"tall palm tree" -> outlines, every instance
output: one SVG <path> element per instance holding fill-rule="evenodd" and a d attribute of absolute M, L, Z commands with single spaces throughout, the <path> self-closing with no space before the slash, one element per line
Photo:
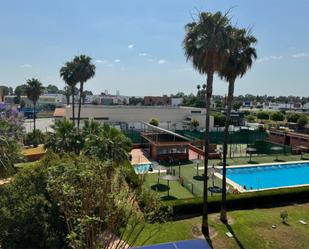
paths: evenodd
<path fill-rule="evenodd" d="M 33 105 L 33 120 L 34 124 L 33 129 L 34 141 L 36 138 L 36 133 L 35 135 L 36 125 L 36 108 L 37 102 L 40 96 L 43 94 L 44 88 L 41 82 L 37 79 L 32 78 L 27 80 L 26 90 L 26 94 L 29 100 L 32 101 Z"/>
<path fill-rule="evenodd" d="M 73 59 L 74 69 L 74 79 L 76 79 L 80 84 L 79 103 L 78 108 L 78 112 L 77 127 L 79 130 L 80 123 L 81 103 L 82 105 L 83 91 L 84 83 L 93 77 L 94 77 L 96 68 L 94 64 L 91 63 L 92 58 L 88 56 L 84 55 L 79 55 L 81 56 L 77 56 Z"/>
<path fill-rule="evenodd" d="M 66 62 L 64 66 L 60 68 L 60 76 L 65 82 L 70 90 L 68 91 L 71 93 L 72 97 L 72 114 L 73 122 L 75 125 L 75 98 L 76 86 L 78 82 L 75 78 L 74 76 L 75 68 L 75 64 L 72 62 Z"/>
<path fill-rule="evenodd" d="M 230 40 L 229 38 L 230 46 L 229 55 L 219 73 L 220 77 L 226 80 L 229 85 L 228 89 L 227 106 L 225 126 L 224 134 L 223 149 L 223 168 L 222 173 L 223 177 L 222 186 L 222 195 L 221 212 L 220 219 L 227 224 L 226 201 L 226 169 L 227 153 L 228 137 L 230 120 L 230 116 L 233 103 L 233 97 L 234 93 L 235 81 L 237 77 L 243 77 L 248 70 L 252 67 L 253 60 L 257 58 L 256 50 L 253 46 L 255 45 L 257 41 L 255 37 L 250 34 L 246 29 L 241 29 L 233 28 L 230 33 Z"/>
<path fill-rule="evenodd" d="M 207 240 L 209 239 L 208 216 L 208 184 L 207 180 L 208 172 L 209 144 L 209 121 L 210 105 L 212 94 L 214 72 L 215 73 L 221 68 L 222 62 L 227 52 L 227 39 L 228 41 L 227 31 L 230 25 L 230 21 L 228 17 L 220 12 L 217 12 L 213 14 L 208 12 L 201 12 L 198 16 L 197 20 L 187 24 L 185 28 L 186 32 L 183 43 L 186 59 L 192 61 L 193 66 L 199 73 L 207 75 L 206 94 L 205 98 L 206 104 L 205 131 L 205 141 L 204 148 L 205 152 L 204 167 L 204 179 L 203 208 L 202 231 Z"/>

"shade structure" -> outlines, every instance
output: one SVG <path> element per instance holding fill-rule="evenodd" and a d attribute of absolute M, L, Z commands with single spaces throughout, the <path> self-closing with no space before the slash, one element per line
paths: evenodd
<path fill-rule="evenodd" d="M 160 176 L 159 179 L 166 180 L 167 180 L 168 186 L 168 197 L 169 195 L 169 181 L 175 181 L 179 180 L 179 177 L 168 174 L 166 175 Z"/>
<path fill-rule="evenodd" d="M 166 170 L 167 168 L 163 166 L 158 164 L 157 162 L 156 164 L 154 164 L 152 168 L 154 169 L 152 170 L 157 170 L 158 172 L 158 182 L 157 183 L 159 187 L 160 181 L 160 171 L 162 170 Z"/>
<path fill-rule="evenodd" d="M 251 155 L 250 156 L 250 158 L 249 162 L 251 162 L 252 154 L 254 154 L 257 150 L 255 148 L 249 147 L 246 149 L 247 154 Z"/>
<path fill-rule="evenodd" d="M 274 146 L 270 148 L 272 151 L 276 153 L 276 160 L 278 160 L 278 153 L 283 150 L 283 148 L 279 146 Z"/>

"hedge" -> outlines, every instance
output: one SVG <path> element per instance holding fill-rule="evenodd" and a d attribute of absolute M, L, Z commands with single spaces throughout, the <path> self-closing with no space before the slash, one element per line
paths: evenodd
<path fill-rule="evenodd" d="M 127 161 L 124 163 L 125 179 L 129 185 L 130 185 L 134 188 L 136 188 L 140 185 L 139 178 L 134 169 L 129 161 Z"/>
<path fill-rule="evenodd" d="M 227 209 L 229 210 L 246 209 L 259 208 L 282 205 L 287 203 L 303 201 L 309 201 L 309 186 L 305 187 L 300 187 L 270 190 L 252 192 L 237 194 L 231 194 L 227 195 Z M 172 208 L 174 217 L 186 215 L 202 215 L 203 197 L 195 197 L 197 198 L 182 199 L 166 201 L 165 204 Z M 208 201 L 208 209 L 209 213 L 219 212 L 221 208 L 221 196 L 209 196 Z"/>

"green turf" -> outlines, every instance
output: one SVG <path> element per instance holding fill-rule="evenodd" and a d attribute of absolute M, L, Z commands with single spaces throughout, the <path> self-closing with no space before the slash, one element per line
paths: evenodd
<path fill-rule="evenodd" d="M 203 196 L 203 162 L 201 162 L 198 173 L 197 174 L 196 163 L 190 162 L 191 161 L 184 163 L 179 167 L 178 165 L 171 165 L 171 169 L 175 171 L 175 175 L 179 175 L 185 177 L 184 186 L 181 185 L 179 181 L 170 182 L 170 199 L 177 198 L 177 199 L 188 198 L 195 196 Z M 249 162 L 249 157 L 228 158 L 227 162 L 230 166 L 237 165 L 247 164 L 274 163 L 276 162 L 276 156 L 253 156 L 250 163 Z M 157 186 L 158 175 L 156 173 L 152 174 L 147 174 L 144 185 L 153 190 L 158 192 L 161 197 L 165 197 L 167 194 L 167 182 L 163 180 L 160 181 L 161 185 Z M 301 155 L 280 155 L 278 158 L 280 162 L 297 161 L 301 159 Z M 222 187 L 222 181 L 216 177 L 213 182 L 212 178 L 208 182 L 208 186 L 215 186 Z M 220 160 L 209 160 L 209 165 L 220 165 Z M 193 194 L 192 191 L 192 184 L 193 186 Z M 180 168 L 180 174 L 178 173 Z M 213 194 L 209 192 L 209 195 Z"/>
<path fill-rule="evenodd" d="M 228 215 L 232 218 L 232 222 L 228 227 L 218 221 L 218 214 L 211 214 L 209 220 L 210 226 L 214 228 L 217 234 L 212 240 L 213 248 L 228 248 L 273 249 L 309 248 L 309 226 L 300 224 L 299 221 L 301 219 L 309 223 L 309 203 L 306 204 L 268 209 L 260 209 L 228 212 Z M 201 221 L 200 217 L 180 221 L 168 222 L 164 224 L 148 224 L 136 241 L 135 245 L 153 244 L 176 241 L 180 240 L 193 239 L 192 228 L 195 225 L 200 226 Z M 282 223 L 280 217 L 280 212 L 285 209 L 289 215 L 287 224 Z M 229 231 L 234 234 L 234 238 L 229 238 L 224 234 Z M 276 229 L 271 228 L 272 225 L 276 225 Z"/>

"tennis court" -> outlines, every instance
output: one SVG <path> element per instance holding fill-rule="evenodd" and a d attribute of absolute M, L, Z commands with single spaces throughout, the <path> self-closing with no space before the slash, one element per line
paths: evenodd
<path fill-rule="evenodd" d="M 181 241 L 168 243 L 162 244 L 154 245 L 139 247 L 135 247 L 131 249 L 209 249 L 211 248 L 206 241 L 201 239 L 199 239 L 195 240 Z"/>

